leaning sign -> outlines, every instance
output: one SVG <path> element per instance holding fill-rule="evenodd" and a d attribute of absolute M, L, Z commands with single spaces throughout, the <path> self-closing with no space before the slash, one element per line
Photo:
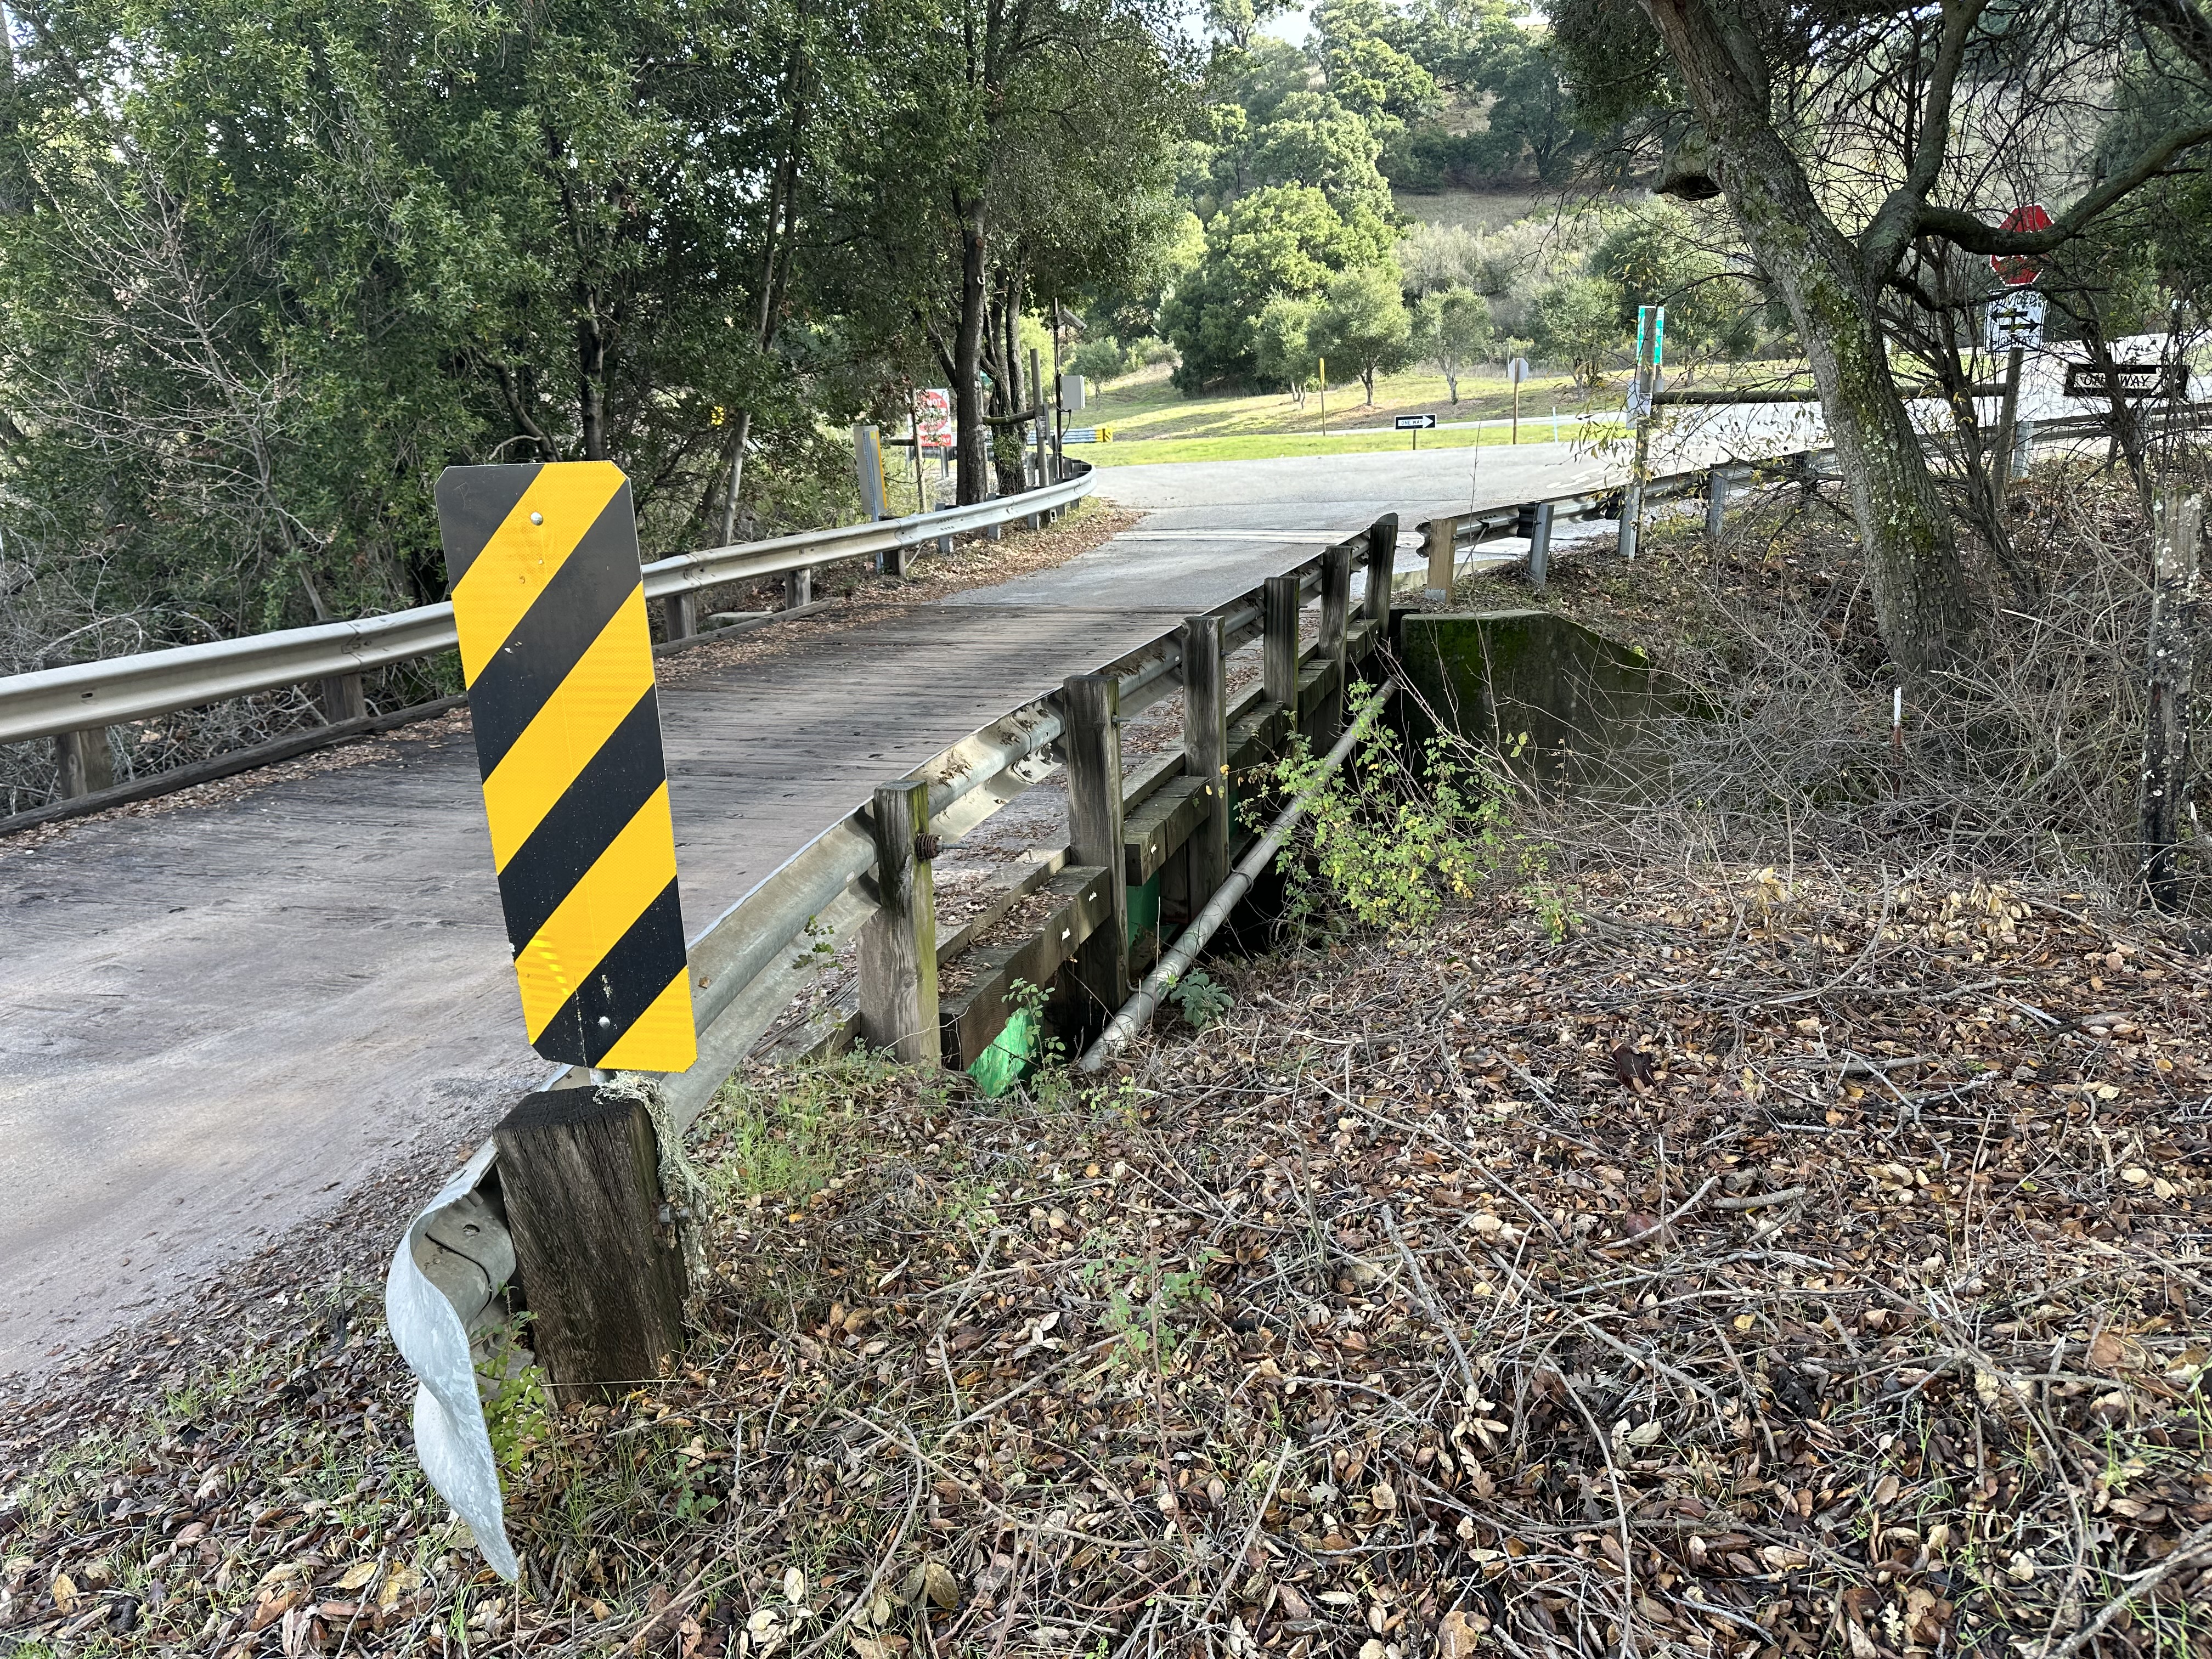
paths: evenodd
<path fill-rule="evenodd" d="M 629 483 L 611 462 L 448 467 L 435 490 L 493 853 L 530 1042 L 544 1060 L 595 1068 L 680 1073 L 696 1059 L 696 1041 L 652 653 Z"/>
<path fill-rule="evenodd" d="M 2108 368 L 2084 362 L 2070 362 L 2067 367 L 2063 392 L 2068 398 L 2106 400 L 2116 395 L 2124 398 L 2181 398 L 2186 394 L 2188 368 L 2183 362 L 2168 363 L 2116 362 Z"/>

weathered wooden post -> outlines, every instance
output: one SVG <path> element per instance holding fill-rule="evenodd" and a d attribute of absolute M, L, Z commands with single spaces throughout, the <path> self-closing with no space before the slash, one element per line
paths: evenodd
<path fill-rule="evenodd" d="M 2179 892 L 2176 860 L 2190 734 L 2188 697 L 2192 676 L 2197 580 L 2204 515 L 2203 498 L 2175 492 L 2159 503 L 2154 520 L 2154 580 L 2149 640 L 2146 730 L 2142 770 L 2142 877 L 2147 896 L 2155 908 L 2170 911 L 2179 908 Z"/>
<path fill-rule="evenodd" d="M 1284 708 L 1287 728 L 1294 732 L 1298 725 L 1297 712 L 1299 647 L 1299 622 L 1302 603 L 1299 578 L 1293 574 L 1267 577 L 1263 590 L 1262 684 L 1264 698 Z"/>
<path fill-rule="evenodd" d="M 1398 515 L 1390 513 L 1376 520 L 1367 533 L 1366 565 L 1366 587 L 1364 598 L 1364 613 L 1378 623 L 1387 626 L 1394 586 L 1398 532 Z"/>
<path fill-rule="evenodd" d="M 326 723 L 334 725 L 365 717 L 366 712 L 365 691 L 362 674 L 351 673 L 324 677 L 317 686 L 316 701 Z"/>
<path fill-rule="evenodd" d="M 2008 348 L 1998 418 L 1990 464 L 1991 491 L 1997 507 L 2002 507 L 2010 482 L 2015 475 L 2013 464 L 2017 411 L 2024 361 L 2024 347 L 2014 343 Z"/>
<path fill-rule="evenodd" d="M 784 579 L 786 610 L 799 610 L 811 603 L 811 567 L 786 572 Z"/>
<path fill-rule="evenodd" d="M 696 599 L 694 592 L 687 590 L 682 592 L 665 596 L 661 601 L 665 638 L 669 641 L 683 640 L 696 632 Z"/>
<path fill-rule="evenodd" d="M 611 1397 L 653 1379 L 681 1346 L 684 1271 L 674 1212 L 662 1199 L 654 1130 L 645 1095 L 632 1085 L 617 1085 L 544 1091 L 528 1096 L 495 1130 L 501 1194 L 515 1250 L 517 1273 L 532 1318 L 531 1342 L 550 1382 Z"/>
<path fill-rule="evenodd" d="M 1347 542 L 1326 548 L 1320 561 L 1321 600 L 1320 659 L 1325 672 L 1326 689 L 1316 722 L 1315 747 L 1334 742 L 1341 723 L 1346 689 L 1347 646 L 1352 549 Z"/>
<path fill-rule="evenodd" d="M 1127 998 L 1128 939 L 1126 859 L 1123 841 L 1123 784 L 1119 729 L 1118 680 L 1110 675 L 1086 674 L 1068 678 L 1063 684 L 1061 746 L 1068 797 L 1070 860 L 1076 866 L 1102 866 L 1107 872 L 1111 899 L 1109 916 L 1082 945 L 1072 967 L 1085 1002 L 1081 1020 L 1086 1026 L 1111 1017 Z"/>
<path fill-rule="evenodd" d="M 1449 603 L 1455 571 L 1455 544 L 1459 520 L 1449 516 L 1430 520 L 1424 526 L 1425 555 L 1427 562 L 1426 590 L 1429 599 Z"/>
<path fill-rule="evenodd" d="M 1217 615 L 1187 617 L 1180 640 L 1184 696 L 1182 734 L 1185 775 L 1206 780 L 1206 816 L 1188 841 L 1189 902 L 1196 912 L 1228 878 L 1232 825 L 1222 621 Z"/>
<path fill-rule="evenodd" d="M 932 860 L 938 848 L 928 828 L 928 784 L 907 781 L 876 788 L 872 803 L 877 911 L 862 930 L 860 944 L 861 1035 L 871 1047 L 891 1051 L 902 1063 L 936 1065 L 941 1055 Z"/>
<path fill-rule="evenodd" d="M 76 799 L 113 787 L 113 766 L 105 726 L 95 726 L 61 732 L 55 739 L 60 798 Z"/>
<path fill-rule="evenodd" d="M 1705 540 L 1709 550 L 1718 549 L 1723 534 L 1725 510 L 1733 476 L 1733 469 L 1717 465 L 1709 469 L 1706 498 Z"/>

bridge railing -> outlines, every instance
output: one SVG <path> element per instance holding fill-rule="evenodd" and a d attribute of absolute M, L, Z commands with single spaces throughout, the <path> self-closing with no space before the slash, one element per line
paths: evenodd
<path fill-rule="evenodd" d="M 0 744 L 58 738 L 285 686 L 319 681 L 355 681 L 351 701 L 358 705 L 358 677 L 370 671 L 454 647 L 456 636 L 450 601 L 401 611 L 75 664 L 0 678 Z M 963 507 L 673 556 L 643 566 L 645 594 L 651 601 L 682 601 L 702 590 L 738 580 L 799 572 L 849 558 L 895 555 L 925 543 L 1028 520 L 1060 509 L 1091 492 L 1097 482 L 1090 467 L 1076 464 L 1071 477 L 1030 490 Z"/>

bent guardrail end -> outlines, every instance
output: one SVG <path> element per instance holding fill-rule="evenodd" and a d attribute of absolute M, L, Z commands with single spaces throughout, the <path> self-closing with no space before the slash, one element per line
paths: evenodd
<path fill-rule="evenodd" d="M 403 1357 L 419 1381 L 412 1416 L 417 1459 L 434 1487 L 466 1523 L 488 1565 L 508 1583 L 518 1580 L 520 1565 L 506 1533 L 498 1470 L 477 1388 L 466 1316 L 420 1264 L 417 1252 L 424 1246 L 463 1258 L 429 1237 L 454 1206 L 483 1202 L 476 1191 L 493 1162 L 495 1146 L 489 1140 L 416 1218 L 396 1248 L 387 1278 L 386 1307 L 388 1328 Z"/>

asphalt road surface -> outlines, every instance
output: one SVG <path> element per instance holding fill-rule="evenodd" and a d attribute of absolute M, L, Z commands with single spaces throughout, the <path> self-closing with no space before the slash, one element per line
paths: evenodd
<path fill-rule="evenodd" d="M 548 1070 L 525 1047 L 469 737 L 465 730 L 380 747 L 365 763 L 269 783 L 218 804 L 83 822 L 36 846 L 0 847 L 0 1375 L 37 1372 L 57 1355 L 204 1281 L 212 1270 L 282 1236 L 309 1231 L 352 1189 L 410 1149 L 449 1153 L 474 1140 Z M 1000 714 L 1395 510 L 1407 530 L 1434 513 L 1566 491 L 1601 481 L 1607 464 L 1559 444 L 1109 470 L 1101 493 L 1150 514 L 1139 528 L 1063 566 L 683 681 L 662 694 L 686 927 L 696 931 L 878 783 L 896 777 Z"/>

